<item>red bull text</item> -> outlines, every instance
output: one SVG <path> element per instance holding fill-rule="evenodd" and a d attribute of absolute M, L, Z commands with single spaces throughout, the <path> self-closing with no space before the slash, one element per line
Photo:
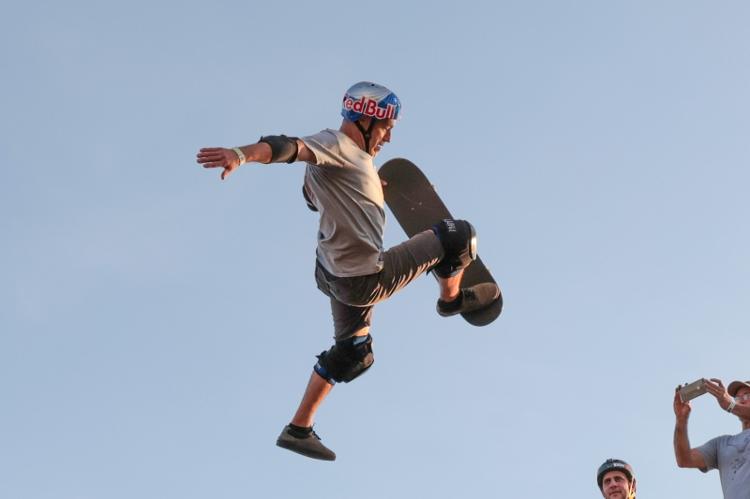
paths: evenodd
<path fill-rule="evenodd" d="M 356 112 L 382 120 L 395 118 L 396 108 L 393 104 L 387 104 L 386 108 L 379 107 L 377 102 L 375 100 L 365 97 L 355 100 L 348 96 L 344 98 L 343 105 L 344 109 L 348 111 L 352 110 Z"/>

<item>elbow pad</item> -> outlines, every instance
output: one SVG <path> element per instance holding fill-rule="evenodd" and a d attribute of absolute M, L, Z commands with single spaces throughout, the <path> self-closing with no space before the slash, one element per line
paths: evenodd
<path fill-rule="evenodd" d="M 278 136 L 264 136 L 260 138 L 259 142 L 263 142 L 269 145 L 271 148 L 272 153 L 271 162 L 276 163 L 282 162 L 291 163 L 296 162 L 298 153 L 297 137 L 288 137 L 284 135 L 280 135 Z"/>

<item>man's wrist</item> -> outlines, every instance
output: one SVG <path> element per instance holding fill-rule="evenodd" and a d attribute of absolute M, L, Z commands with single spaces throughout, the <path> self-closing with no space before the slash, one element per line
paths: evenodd
<path fill-rule="evenodd" d="M 732 413 L 736 405 L 736 403 L 734 400 L 730 402 L 730 403 L 726 410 L 727 412 Z"/>
<path fill-rule="evenodd" d="M 246 157 L 242 150 L 238 147 L 235 147 L 231 149 L 237 154 L 239 160 L 239 164 L 241 165 L 247 162 Z"/>

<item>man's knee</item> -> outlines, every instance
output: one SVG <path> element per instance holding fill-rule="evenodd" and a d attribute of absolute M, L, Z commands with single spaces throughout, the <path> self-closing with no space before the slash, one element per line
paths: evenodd
<path fill-rule="evenodd" d="M 332 384 L 339 382 L 350 382 L 358 377 L 371 367 L 374 361 L 371 336 L 368 334 L 364 336 L 355 336 L 345 340 L 337 341 L 334 346 L 318 355 L 318 361 L 314 368 L 315 372 Z"/>
<path fill-rule="evenodd" d="M 434 267 L 435 273 L 440 277 L 445 278 L 453 276 L 461 270 L 467 267 L 472 261 L 476 259 L 477 251 L 476 232 L 473 226 L 469 222 L 462 220 L 445 219 L 434 226 L 433 230 L 438 238 L 443 248 L 445 255 L 441 262 Z"/>

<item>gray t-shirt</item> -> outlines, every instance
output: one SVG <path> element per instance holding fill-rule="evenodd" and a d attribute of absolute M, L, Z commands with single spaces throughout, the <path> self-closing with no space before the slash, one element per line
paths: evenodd
<path fill-rule="evenodd" d="M 711 469 L 719 469 L 720 479 L 725 499 L 750 499 L 750 430 L 746 430 L 736 435 L 724 435 L 713 439 L 696 449 L 703 455 L 707 468 L 700 471 L 706 472 Z"/>
<path fill-rule="evenodd" d="M 304 188 L 320 214 L 317 255 L 320 262 L 331 274 L 341 277 L 363 276 L 379 272 L 382 268 L 383 236 L 385 224 L 384 199 L 381 182 L 374 166 L 372 156 L 360 149 L 354 141 L 339 131 L 328 129 L 301 139 L 316 157 L 316 164 L 307 163 Z"/>

